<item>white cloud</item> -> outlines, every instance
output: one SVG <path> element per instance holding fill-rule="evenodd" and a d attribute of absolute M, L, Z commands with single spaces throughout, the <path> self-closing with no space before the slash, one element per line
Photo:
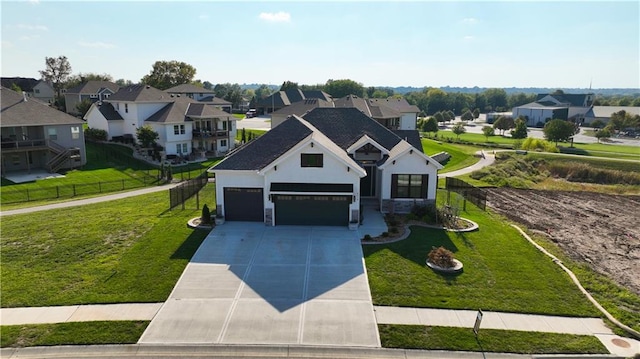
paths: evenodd
<path fill-rule="evenodd" d="M 475 37 L 470 35 L 466 35 L 468 36 L 464 36 L 463 39 L 466 41 L 471 41 L 475 39 Z"/>
<path fill-rule="evenodd" d="M 40 38 L 40 35 L 24 35 L 19 38 L 19 40 L 24 41 L 34 40 Z"/>
<path fill-rule="evenodd" d="M 113 44 L 101 42 L 87 42 L 81 41 L 77 43 L 79 44 L 78 45 L 85 47 L 96 48 L 107 49 L 113 48 L 117 47 Z"/>
<path fill-rule="evenodd" d="M 291 16 L 289 13 L 280 11 L 281 12 L 273 13 L 260 13 L 259 18 L 266 21 L 271 22 L 290 22 Z"/>
<path fill-rule="evenodd" d="M 12 48 L 14 46 L 12 42 L 3 40 L 1 42 L 1 47 L 4 48 Z"/>
<path fill-rule="evenodd" d="M 209 15 L 205 14 L 202 14 L 198 16 L 198 19 L 203 20 L 207 20 L 209 19 Z"/>
<path fill-rule="evenodd" d="M 46 26 L 42 25 L 21 24 L 20 24 L 16 25 L 16 27 L 20 29 L 30 30 L 47 31 L 49 30 Z"/>
<path fill-rule="evenodd" d="M 37 5 L 41 2 L 38 0 L 27 0 L 28 3 L 32 5 Z"/>
<path fill-rule="evenodd" d="M 474 18 L 470 17 L 472 18 L 466 18 L 462 19 L 462 23 L 473 25 L 473 24 L 477 24 L 479 21 L 478 19 Z"/>

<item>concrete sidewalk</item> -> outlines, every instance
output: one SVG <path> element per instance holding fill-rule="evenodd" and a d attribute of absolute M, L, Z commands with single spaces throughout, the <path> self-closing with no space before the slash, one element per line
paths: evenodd
<path fill-rule="evenodd" d="M 180 183 L 173 183 L 160 186 L 149 187 L 137 190 L 116 193 L 114 194 L 77 200 L 62 202 L 39 206 L 30 207 L 4 211 L 0 211 L 0 217 L 4 216 L 29 213 L 54 209 L 66 208 L 71 207 L 103 202 L 121 199 L 146 194 L 168 190 L 178 185 Z"/>
<path fill-rule="evenodd" d="M 453 177 L 470 173 L 480 169 L 484 167 L 492 165 L 495 161 L 495 155 L 493 151 L 491 153 L 483 151 L 478 151 L 475 156 L 481 157 L 479 161 L 473 165 L 454 171 L 441 174 L 438 175 L 438 178 Z"/>
<path fill-rule="evenodd" d="M 592 335 L 598 338 L 612 354 L 623 357 L 631 357 L 640 352 L 640 341 L 615 335 L 600 318 L 581 318 L 495 312 L 483 312 L 482 329 L 510 330 L 585 335 Z M 0 308 L 0 325 L 17 325 L 112 320 L 152 320 L 164 303 L 132 303 L 122 304 L 87 305 L 23 308 Z M 473 328 L 477 312 L 469 310 L 461 310 L 374 306 L 374 310 L 377 324 L 389 324 L 439 326 Z"/>

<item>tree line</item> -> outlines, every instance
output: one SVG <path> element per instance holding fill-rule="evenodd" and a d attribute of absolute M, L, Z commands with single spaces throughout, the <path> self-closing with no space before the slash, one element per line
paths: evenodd
<path fill-rule="evenodd" d="M 404 98 L 411 104 L 419 108 L 421 117 L 450 112 L 457 116 L 473 116 L 477 118 L 476 113 L 501 112 L 509 111 L 513 108 L 535 101 L 537 94 L 517 93 L 508 94 L 504 89 L 491 88 L 478 93 L 446 92 L 438 88 L 427 87 L 421 90 L 399 94 L 389 87 L 365 87 L 363 84 L 350 79 L 328 79 L 325 84 L 300 85 L 296 82 L 284 81 L 280 88 L 280 92 L 292 89 L 309 90 L 321 90 L 336 98 L 353 95 L 365 98 Z M 234 108 L 238 108 L 242 101 L 249 100 L 252 108 L 260 100 L 270 96 L 274 91 L 269 85 L 263 84 L 254 89 L 244 89 L 237 83 L 220 83 L 215 85 L 211 82 L 194 79 L 197 71 L 193 66 L 187 63 L 174 60 L 170 61 L 156 61 L 147 75 L 143 76 L 136 84 L 146 84 L 162 90 L 183 84 L 191 84 L 214 91 L 216 97 L 231 102 Z M 66 56 L 45 57 L 45 70 L 40 71 L 43 80 L 52 83 L 56 94 L 56 105 L 60 108 L 64 108 L 64 99 L 61 95 L 62 89 L 68 89 L 90 80 L 112 81 L 121 86 L 135 84 L 131 81 L 123 79 L 114 80 L 109 74 L 83 73 L 72 75 L 70 62 Z M 640 106 L 640 94 L 636 96 L 616 96 L 608 97 L 597 95 L 593 105 L 610 106 Z"/>

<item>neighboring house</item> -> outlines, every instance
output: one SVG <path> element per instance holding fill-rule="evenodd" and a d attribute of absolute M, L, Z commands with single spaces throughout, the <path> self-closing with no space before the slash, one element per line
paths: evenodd
<path fill-rule="evenodd" d="M 2 173 L 13 171 L 30 171 L 36 169 L 45 169 L 51 172 L 77 167 L 86 164 L 86 155 L 83 128 L 83 121 L 51 107 L 39 101 L 35 101 L 27 96 L 2 87 L 1 92 L 1 139 Z"/>
<path fill-rule="evenodd" d="M 640 107 L 624 106 L 594 106 L 584 115 L 584 125 L 590 125 L 594 120 L 599 120 L 605 123 L 605 124 L 609 122 L 611 115 L 615 113 L 620 111 L 624 111 L 632 115 L 640 115 Z"/>
<path fill-rule="evenodd" d="M 420 110 L 415 106 L 409 104 L 406 100 L 393 98 L 383 99 L 365 99 L 352 94 L 341 98 L 330 100 L 324 100 L 315 98 L 302 100 L 286 106 L 272 113 L 271 126 L 273 128 L 283 122 L 290 115 L 296 115 L 301 116 L 306 112 L 318 107 L 352 108 L 356 108 L 366 115 L 372 118 L 385 127 L 393 131 L 398 130 L 415 130 L 417 125 L 417 118 Z"/>
<path fill-rule="evenodd" d="M 13 78 L 3 77 L 1 80 L 2 86 L 6 88 L 11 89 L 14 84 L 18 86 L 22 91 L 26 92 L 28 96 L 48 104 L 53 103 L 55 96 L 55 91 L 52 85 L 42 80 L 37 80 L 33 78 L 11 77 Z"/>
<path fill-rule="evenodd" d="M 331 101 L 331 96 L 323 91 L 315 90 L 309 90 L 305 91 L 298 89 L 292 89 L 284 91 L 278 91 L 267 97 L 258 101 L 256 107 L 258 114 L 266 114 L 271 113 L 297 102 L 307 99 L 320 99 L 326 101 Z"/>
<path fill-rule="evenodd" d="M 170 94 L 181 96 L 185 96 L 194 100 L 211 104 L 226 112 L 231 113 L 232 103 L 223 99 L 215 97 L 215 92 L 212 90 L 208 90 L 198 86 L 190 84 L 183 84 L 171 88 L 164 91 Z"/>
<path fill-rule="evenodd" d="M 221 110 L 212 104 L 197 101 L 187 97 L 170 94 L 147 85 L 133 85 L 122 88 L 108 99 L 94 104 L 84 117 L 89 127 L 107 131 L 109 140 L 123 136 L 136 138 L 136 131 L 138 127 L 149 125 L 160 135 L 156 143 L 164 148 L 165 155 L 186 157 L 192 160 L 222 155 L 235 147 L 236 125 L 236 119 L 230 114 Z"/>
<path fill-rule="evenodd" d="M 512 112 L 514 119 L 523 116 L 528 119 L 527 126 L 540 126 L 552 119 L 557 119 L 572 120 L 578 123 L 584 122 L 586 114 L 593 105 L 595 96 L 592 92 L 588 94 L 538 94 L 537 98 L 534 102 L 513 108 Z"/>
<path fill-rule="evenodd" d="M 382 212 L 407 213 L 416 204 L 432 203 L 436 199 L 437 171 L 443 167 L 423 153 L 417 131 L 406 131 L 399 135 L 389 130 L 356 108 L 315 108 L 301 117 L 295 115 L 227 157 L 208 171 L 215 174 L 217 210 L 226 220 L 262 222 L 269 226 L 280 225 L 331 225 L 344 226 L 361 221 L 361 200 L 368 198 L 378 201 Z M 402 138 L 410 132 L 414 135 Z"/>
<path fill-rule="evenodd" d="M 119 85 L 109 81 L 96 81 L 92 80 L 74 87 L 66 90 L 64 94 L 65 100 L 65 109 L 67 113 L 74 115 L 79 115 L 80 113 L 77 109 L 77 105 L 87 99 L 91 103 L 102 101 L 107 99 L 119 90 Z"/>
<path fill-rule="evenodd" d="M 292 115 L 303 116 L 307 112 L 315 108 L 320 107 L 334 107 L 333 102 L 320 99 L 312 98 L 314 99 L 307 99 L 296 102 L 288 106 L 282 108 L 276 111 L 271 114 L 271 128 L 273 128 L 285 121 L 288 117 Z"/>

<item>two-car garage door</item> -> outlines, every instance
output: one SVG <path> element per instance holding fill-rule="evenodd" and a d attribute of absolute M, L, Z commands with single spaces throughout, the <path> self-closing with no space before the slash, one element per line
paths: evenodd
<path fill-rule="evenodd" d="M 347 226 L 349 219 L 349 212 L 350 196 L 320 195 L 274 195 L 275 213 L 275 219 L 276 225 L 318 225 Z"/>

